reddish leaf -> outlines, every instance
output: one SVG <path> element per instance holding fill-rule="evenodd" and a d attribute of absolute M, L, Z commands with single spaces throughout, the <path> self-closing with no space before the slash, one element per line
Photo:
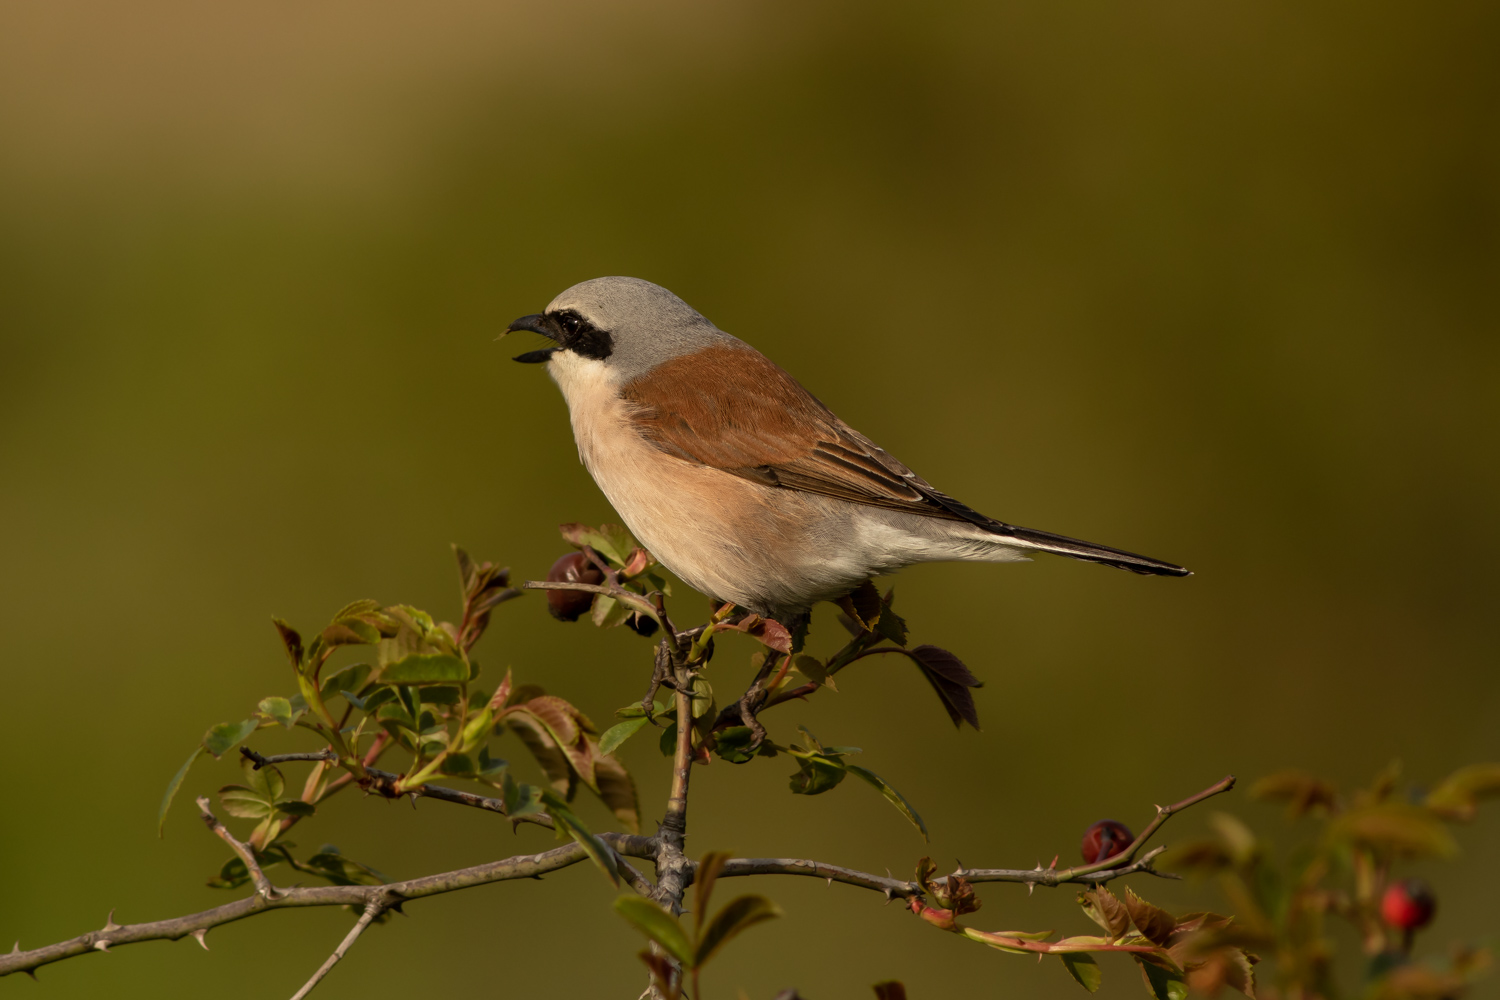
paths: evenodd
<path fill-rule="evenodd" d="M 1165 947 L 1169 943 L 1173 931 L 1177 925 L 1177 921 L 1167 912 L 1145 901 L 1131 889 L 1126 888 L 1124 904 L 1132 922 L 1140 933 L 1155 944 Z"/>
<path fill-rule="evenodd" d="M 657 954 L 648 950 L 639 953 L 639 957 L 648 967 L 651 986 L 667 1000 L 677 1000 L 681 995 L 675 980 L 675 969 L 670 959 L 664 954 Z"/>
<path fill-rule="evenodd" d="M 937 692 L 956 727 L 967 721 L 976 731 L 979 727 L 976 707 L 969 689 L 983 686 L 955 655 L 948 651 L 932 645 L 920 645 L 910 650 L 909 654 L 917 664 L 926 678 Z"/>
<path fill-rule="evenodd" d="M 721 624 L 716 627 L 720 630 L 730 630 L 742 632 L 756 639 L 774 651 L 782 653 L 790 653 L 792 646 L 792 635 L 785 626 L 775 620 L 763 618 L 757 615 L 751 615 L 734 624 Z"/>
<path fill-rule="evenodd" d="M 635 547 L 630 553 L 621 572 L 622 576 L 628 578 L 636 576 L 648 569 L 656 561 L 645 548 Z"/>
<path fill-rule="evenodd" d="M 1104 929 L 1111 938 L 1119 938 L 1128 930 L 1131 920 L 1130 915 L 1125 906 L 1106 887 L 1097 886 L 1092 889 L 1078 895 L 1077 899 L 1087 915 L 1096 923 Z"/>
<path fill-rule="evenodd" d="M 907 995 L 903 982 L 893 980 L 875 984 L 873 987 L 877 1000 L 907 1000 Z"/>
<path fill-rule="evenodd" d="M 290 625 L 279 619 L 272 620 L 285 647 L 294 668 L 300 668 L 304 652 L 300 636 Z"/>
<path fill-rule="evenodd" d="M 633 780 L 625 767 L 614 758 L 597 754 L 597 745 L 593 745 L 593 761 L 599 796 L 629 833 L 639 832 L 639 809 L 637 793 Z"/>

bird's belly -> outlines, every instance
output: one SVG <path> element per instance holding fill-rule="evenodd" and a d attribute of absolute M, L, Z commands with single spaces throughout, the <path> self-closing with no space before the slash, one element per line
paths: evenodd
<path fill-rule="evenodd" d="M 772 617 L 800 614 L 818 600 L 840 596 L 874 573 L 855 535 L 856 526 L 848 505 L 809 494 L 757 484 L 723 471 L 685 461 L 658 451 L 633 433 L 580 436 L 580 455 L 591 475 L 634 535 L 663 565 L 698 591 Z"/>

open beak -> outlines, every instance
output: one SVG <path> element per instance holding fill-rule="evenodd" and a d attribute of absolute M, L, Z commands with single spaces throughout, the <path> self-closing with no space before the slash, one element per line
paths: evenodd
<path fill-rule="evenodd" d="M 562 330 L 554 319 L 544 314 L 533 314 L 518 318 L 509 325 L 505 332 L 526 331 L 538 333 L 556 342 L 561 342 Z M 539 350 L 528 352 L 514 358 L 517 362 L 531 364 L 547 362 L 559 348 L 546 348 Z"/>

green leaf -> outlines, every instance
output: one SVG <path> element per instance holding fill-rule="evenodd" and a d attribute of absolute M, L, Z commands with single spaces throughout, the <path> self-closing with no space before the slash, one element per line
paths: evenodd
<path fill-rule="evenodd" d="M 263 699 L 258 703 L 258 711 L 280 724 L 285 728 L 292 728 L 294 721 L 290 701 L 286 698 L 277 696 Z"/>
<path fill-rule="evenodd" d="M 1089 992 L 1097 992 L 1102 982 L 1102 973 L 1094 959 L 1086 953 L 1065 953 L 1059 956 L 1070 975 Z"/>
<path fill-rule="evenodd" d="M 845 778 L 846 768 L 835 761 L 814 754 L 799 758 L 799 771 L 790 777 L 789 783 L 791 791 L 795 794 L 818 795 L 835 787 Z"/>
<path fill-rule="evenodd" d="M 746 895 L 734 899 L 718 912 L 704 930 L 701 938 L 698 942 L 692 965 L 701 967 L 728 941 L 753 925 L 779 916 L 783 913 L 774 903 L 764 897 L 756 895 Z"/>
<path fill-rule="evenodd" d="M 875 624 L 876 633 L 898 645 L 904 647 L 907 642 L 908 630 L 904 619 L 894 613 L 891 607 L 894 595 L 894 589 L 888 591 L 882 600 L 882 608 L 879 619 Z"/>
<path fill-rule="evenodd" d="M 1326 829 L 1330 841 L 1354 843 L 1385 854 L 1413 856 L 1450 856 L 1457 852 L 1457 844 L 1443 823 L 1430 810 L 1398 802 L 1386 802 L 1341 813 Z"/>
<path fill-rule="evenodd" d="M 284 814 L 302 817 L 308 817 L 315 814 L 316 808 L 314 804 L 300 800 L 284 800 L 275 803 L 275 809 Z"/>
<path fill-rule="evenodd" d="M 794 667 L 811 681 L 819 684 L 833 691 L 838 691 L 832 676 L 827 673 L 826 664 L 821 660 L 806 654 L 798 654 L 793 661 Z"/>
<path fill-rule="evenodd" d="M 469 679 L 469 667 L 460 657 L 443 654 L 413 653 L 387 665 L 384 669 L 380 678 L 383 683 L 412 685 L 466 683 Z"/>
<path fill-rule="evenodd" d="M 737 764 L 748 762 L 755 756 L 755 752 L 749 749 L 754 737 L 751 728 L 744 726 L 732 726 L 719 731 L 715 735 L 716 744 L 714 751 L 721 759 Z"/>
<path fill-rule="evenodd" d="M 336 885 L 378 885 L 387 883 L 386 877 L 379 871 L 342 855 L 337 846 L 325 844 L 302 865 L 295 866 L 300 870 L 311 870 L 320 877 Z"/>
<path fill-rule="evenodd" d="M 352 618 L 334 621 L 322 631 L 319 637 L 326 648 L 344 645 L 372 645 L 379 642 L 381 638 L 379 630 L 364 621 Z"/>
<path fill-rule="evenodd" d="M 692 679 L 690 706 L 691 714 L 694 719 L 702 718 L 714 710 L 715 704 L 712 686 L 703 676 L 699 675 Z"/>
<path fill-rule="evenodd" d="M 1187 1000 L 1189 993 L 1187 986 L 1181 975 L 1148 961 L 1137 958 L 1142 970 L 1148 990 L 1157 1000 Z"/>
<path fill-rule="evenodd" d="M 257 769 L 254 761 L 246 757 L 241 757 L 241 767 L 249 786 L 270 801 L 280 799 L 285 789 L 284 777 L 278 768 L 273 765 L 265 765 Z"/>
<path fill-rule="evenodd" d="M 379 610 L 381 603 L 372 599 L 362 599 L 351 602 L 332 616 L 332 620 L 336 621 L 370 613 Z"/>
<path fill-rule="evenodd" d="M 663 756 L 674 757 L 678 728 L 675 720 L 663 730 L 659 740 L 659 749 Z"/>
<path fill-rule="evenodd" d="M 261 820 L 271 815 L 274 809 L 274 803 L 258 791 L 238 785 L 229 785 L 219 789 L 219 795 L 224 811 L 231 815 L 239 818 Z"/>
<path fill-rule="evenodd" d="M 694 959 L 694 951 L 679 922 L 655 903 L 643 897 L 628 895 L 617 898 L 614 904 L 615 910 L 649 938 L 686 966 L 691 967 Z"/>
<path fill-rule="evenodd" d="M 863 779 L 878 789 L 885 798 L 889 801 L 919 830 L 925 841 L 930 841 L 927 829 L 921 817 L 901 794 L 878 775 L 864 768 L 850 764 L 845 764 L 845 769 Z"/>
<path fill-rule="evenodd" d="M 643 714 L 641 717 L 620 722 L 603 733 L 598 742 L 599 754 L 606 756 L 612 754 L 627 740 L 648 723 Z"/>
<path fill-rule="evenodd" d="M 1471 821 L 1477 812 L 1477 802 L 1480 797 L 1500 794 L 1500 763 L 1483 763 L 1464 766 L 1446 778 L 1425 797 L 1424 805 L 1446 818 L 1461 821 Z"/>
<path fill-rule="evenodd" d="M 259 723 L 254 719 L 248 719 L 238 723 L 221 723 L 208 730 L 202 741 L 203 749 L 217 759 L 236 746 L 257 729 Z"/>
<path fill-rule="evenodd" d="M 626 530 L 618 525 L 606 524 L 597 529 L 578 523 L 569 523 L 558 526 L 563 538 L 577 548 L 591 547 L 607 560 L 619 566 L 625 566 L 628 553 L 636 547 L 634 540 Z"/>
<path fill-rule="evenodd" d="M 513 818 L 528 815 L 534 815 L 545 811 L 542 799 L 542 791 L 539 787 L 515 782 L 507 772 L 502 778 L 502 792 L 507 815 Z"/>
<path fill-rule="evenodd" d="M 364 685 L 373 669 L 368 663 L 357 663 L 341 669 L 324 679 L 321 688 L 321 695 L 325 701 L 337 695 L 347 696 L 349 692 L 358 692 Z"/>
<path fill-rule="evenodd" d="M 596 626 L 602 628 L 612 628 L 623 624 L 630 614 L 631 609 L 621 602 L 613 598 L 601 594 L 597 596 L 593 604 L 591 619 Z"/>
<path fill-rule="evenodd" d="M 508 771 L 508 761 L 500 758 L 491 758 L 487 747 L 481 747 L 478 755 L 476 775 L 479 779 L 491 783 L 496 783 Z"/>
<path fill-rule="evenodd" d="M 420 693 L 421 703 L 425 705 L 456 705 L 461 701 L 462 693 L 458 687 L 450 685 L 431 685 L 424 686 Z"/>
<path fill-rule="evenodd" d="M 572 811 L 562 797 L 549 790 L 543 790 L 542 798 L 558 829 L 560 835 L 565 833 L 578 843 L 617 889 L 620 884 L 618 868 L 613 850 L 592 833 Z"/>
<path fill-rule="evenodd" d="M 158 822 L 158 835 L 160 839 L 164 834 L 164 825 L 165 819 L 175 797 L 192 765 L 205 750 L 200 746 L 195 748 L 170 781 L 166 789 L 159 809 Z"/>

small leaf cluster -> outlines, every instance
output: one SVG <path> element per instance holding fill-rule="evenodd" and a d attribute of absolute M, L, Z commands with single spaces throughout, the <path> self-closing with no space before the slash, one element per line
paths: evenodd
<path fill-rule="evenodd" d="M 1369 787 L 1345 795 L 1332 783 L 1302 771 L 1283 771 L 1264 778 L 1251 787 L 1253 797 L 1285 803 L 1290 819 L 1314 821 L 1318 826 L 1309 843 L 1279 862 L 1268 844 L 1239 819 L 1224 812 L 1210 816 L 1211 837 L 1181 847 L 1172 864 L 1214 878 L 1235 908 L 1241 941 L 1275 958 L 1277 986 L 1284 995 L 1314 1000 L 1342 995 L 1334 976 L 1333 922 L 1344 922 L 1357 932 L 1366 958 L 1365 991 L 1384 1000 L 1458 997 L 1490 961 L 1486 952 L 1467 945 L 1456 945 L 1445 961 L 1431 963 L 1412 960 L 1412 931 L 1387 924 L 1381 917 L 1381 898 L 1411 860 L 1452 858 L 1458 848 L 1448 825 L 1474 819 L 1480 799 L 1500 794 L 1500 763 L 1461 767 L 1428 791 L 1401 787 L 1399 767 L 1388 766 Z"/>
<path fill-rule="evenodd" d="M 310 730 L 328 750 L 302 756 L 316 761 L 299 794 L 289 793 L 281 770 L 246 748 L 244 783 L 224 786 L 218 793 L 223 812 L 255 823 L 246 844 L 260 856 L 330 879 L 374 877 L 373 872 L 326 848 L 301 863 L 293 859 L 285 833 L 299 822 L 314 816 L 324 799 L 351 785 L 389 797 L 420 793 L 436 777 L 467 779 L 499 790 L 498 809 L 514 821 L 548 817 L 560 837 L 572 837 L 618 885 L 614 854 L 593 835 L 569 806 L 581 786 L 598 796 L 629 832 L 639 829 L 639 809 L 634 782 L 627 770 L 599 747 L 597 729 L 578 708 L 534 685 L 516 685 L 509 670 L 493 693 L 480 687 L 481 669 L 471 650 L 485 632 L 495 608 L 522 593 L 509 585 L 509 570 L 472 559 L 456 547 L 463 607 L 458 625 L 438 621 L 420 608 L 361 600 L 345 606 L 309 642 L 286 621 L 273 622 L 295 677 L 296 693 L 264 697 L 247 720 L 212 726 L 170 784 L 162 803 L 161 822 L 192 764 L 201 756 L 221 757 L 262 729 Z M 538 761 L 550 784 L 542 789 L 513 780 L 506 760 L 490 754 L 494 737 L 512 731 Z M 209 884 L 229 888 L 243 883 L 243 864 L 234 859 Z M 408 757 L 400 773 L 378 770 L 375 765 L 395 751 Z M 362 648 L 369 655 L 363 662 L 333 663 L 336 653 Z"/>
<path fill-rule="evenodd" d="M 1255 996 L 1254 966 L 1259 958 L 1241 948 L 1234 934 L 1232 917 L 1201 912 L 1175 917 L 1128 889 L 1122 899 L 1100 884 L 1077 896 L 1083 912 L 1104 930 L 1104 935 L 1074 935 L 1051 941 L 1054 932 L 983 931 L 958 921 L 958 917 L 977 911 L 982 904 L 965 878 L 956 874 L 938 883 L 931 882 L 933 867 L 926 857 L 918 863 L 917 878 L 927 895 L 941 905 L 933 907 L 921 897 L 912 897 L 908 908 L 931 925 L 1004 952 L 1016 954 L 1055 955 L 1072 978 L 1091 993 L 1099 989 L 1103 976 L 1094 955 L 1112 953 L 1128 955 L 1139 967 L 1146 990 L 1155 1000 L 1183 1000 L 1191 989 L 1213 995 L 1226 985 L 1250 996 Z"/>
<path fill-rule="evenodd" d="M 644 951 L 639 955 L 648 968 L 652 986 L 666 1000 L 678 1000 L 682 995 L 682 983 L 673 964 L 674 960 L 693 977 L 692 998 L 700 997 L 698 983 L 700 970 L 733 938 L 755 924 L 780 916 L 782 911 L 768 899 L 754 894 L 741 895 L 723 906 L 711 919 L 707 917 L 711 895 L 719 877 L 730 857 L 727 853 L 711 852 L 703 857 L 696 867 L 694 878 L 693 926 L 690 932 L 666 909 L 654 901 L 638 896 L 621 896 L 614 903 L 616 911 L 661 948 L 665 955 Z"/>

